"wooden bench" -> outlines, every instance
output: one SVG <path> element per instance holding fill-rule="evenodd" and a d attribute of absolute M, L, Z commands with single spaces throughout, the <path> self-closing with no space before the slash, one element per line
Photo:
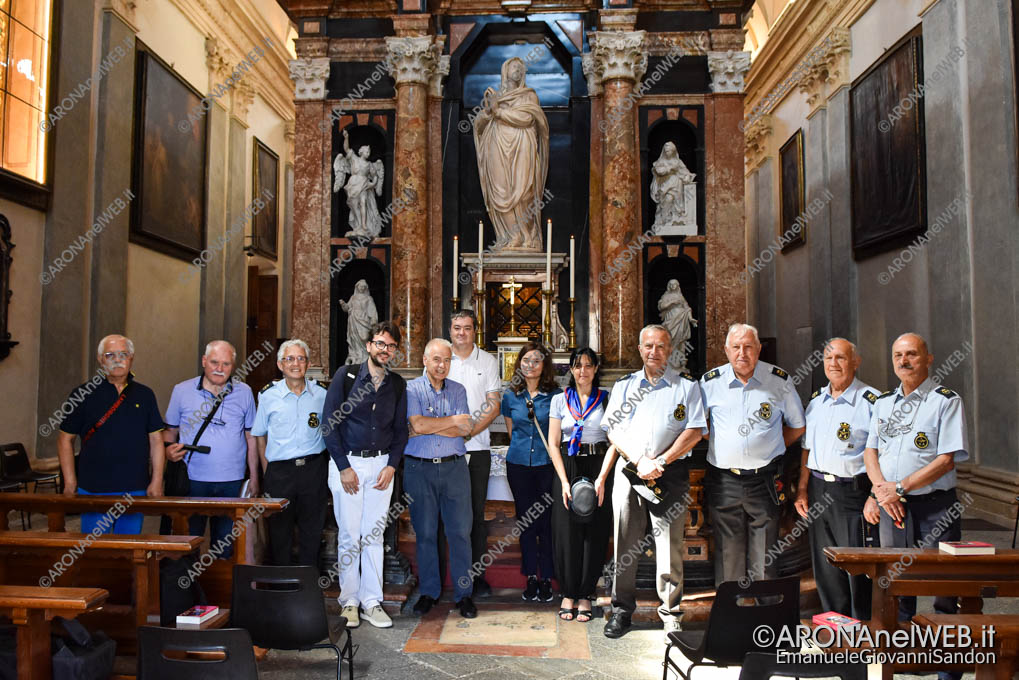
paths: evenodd
<path fill-rule="evenodd" d="M 201 537 L 146 535 L 95 535 L 79 533 L 0 531 L 0 583 L 27 585 L 88 586 L 102 587 L 120 596 L 90 623 L 101 627 L 124 648 L 133 649 L 136 627 L 147 624 L 149 613 L 159 613 L 159 560 L 164 557 L 180 557 L 198 550 L 202 542 Z M 123 562 L 129 564 L 130 578 L 120 582 Z"/>
<path fill-rule="evenodd" d="M 970 648 L 984 652 L 994 652 L 995 662 L 991 664 L 977 664 L 975 670 L 976 680 L 1011 680 L 1017 669 L 1017 653 L 1019 653 L 1019 615 L 985 615 L 963 614 L 954 615 L 934 614 L 925 614 L 914 616 L 913 621 L 919 625 L 930 627 L 961 626 L 968 626 L 974 645 Z M 993 640 L 990 639 L 990 626 L 994 629 Z M 979 646 L 984 642 L 988 643 L 989 648 Z M 964 651 L 968 648 L 959 648 L 950 651 Z M 982 638 L 987 634 L 987 639 Z"/>
<path fill-rule="evenodd" d="M 290 504 L 287 498 L 215 498 L 193 497 L 134 497 L 125 514 L 138 513 L 155 516 L 168 515 L 173 519 L 173 533 L 184 536 L 188 534 L 188 520 L 192 515 L 229 516 L 242 530 L 233 542 L 233 554 L 229 560 L 217 559 L 201 575 L 200 582 L 210 602 L 224 608 L 230 605 L 233 564 L 247 564 L 247 522 L 242 521 L 247 517 L 256 516 L 266 517 L 282 511 Z M 8 515 L 11 510 L 24 510 L 46 514 L 49 531 L 61 532 L 65 530 L 65 518 L 67 513 L 95 512 L 102 513 L 108 512 L 113 504 L 124 497 L 113 495 L 108 496 L 44 494 L 0 493 L 0 530 L 8 529 Z"/>
<path fill-rule="evenodd" d="M 97 588 L 72 588 L 1 585 L 0 590 L 0 615 L 9 617 L 17 627 L 17 659 L 19 680 L 50 680 L 52 673 L 50 622 L 55 616 L 73 618 L 82 613 L 93 610 L 103 604 L 108 596 L 108 591 Z"/>

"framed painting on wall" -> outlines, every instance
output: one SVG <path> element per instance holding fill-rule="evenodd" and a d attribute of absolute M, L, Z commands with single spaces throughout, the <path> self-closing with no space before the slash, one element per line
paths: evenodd
<path fill-rule="evenodd" d="M 135 103 L 132 154 L 132 194 L 130 217 L 130 240 L 175 257 L 190 259 L 200 254 L 205 245 L 207 130 L 207 118 L 201 109 L 202 95 L 187 83 L 143 44 L 137 42 Z"/>
<path fill-rule="evenodd" d="M 784 253 L 805 243 L 806 225 L 801 222 L 798 232 L 794 228 L 798 218 L 805 213 L 805 193 L 803 135 L 802 129 L 798 129 L 781 147 L 779 155 L 779 182 L 780 202 L 779 236 L 787 233 L 790 237 L 780 250 Z"/>
<path fill-rule="evenodd" d="M 266 145 L 255 137 L 253 149 L 253 178 L 252 197 L 261 199 L 265 203 L 264 207 L 254 212 L 252 220 L 252 246 L 255 252 L 272 260 L 277 259 L 278 215 L 278 185 L 279 157 Z"/>

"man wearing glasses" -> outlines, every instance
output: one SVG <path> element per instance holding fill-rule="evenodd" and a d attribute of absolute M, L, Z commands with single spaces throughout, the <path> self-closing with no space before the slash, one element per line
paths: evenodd
<path fill-rule="evenodd" d="M 230 343 L 220 340 L 208 343 L 202 361 L 203 375 L 177 383 L 172 392 L 165 419 L 168 428 L 164 431 L 167 458 L 172 461 L 186 460 L 190 482 L 190 497 L 239 497 L 245 477 L 249 475 L 251 494 L 258 495 L 258 460 L 255 440 L 250 431 L 254 423 L 256 409 L 252 391 L 245 383 L 229 379 L 236 362 L 236 351 Z M 210 545 L 217 548 L 218 557 L 225 559 L 232 555 L 232 541 L 226 538 L 232 528 L 232 519 L 227 516 L 211 517 Z M 205 534 L 206 516 L 194 515 L 189 518 L 189 534 L 199 536 Z M 186 451 L 182 444 L 196 444 L 211 449 L 207 454 Z M 207 417 L 210 422 L 196 443 L 195 438 Z"/>
<path fill-rule="evenodd" d="M 83 400 L 67 399 L 75 407 L 61 423 L 58 438 L 58 452 L 64 484 L 64 495 L 121 494 L 127 492 L 134 496 L 163 496 L 163 464 L 162 423 L 155 395 L 150 388 L 135 381 L 131 369 L 135 348 L 129 338 L 111 334 L 100 341 L 96 356 L 107 378 L 93 391 L 88 383 L 77 388 L 71 396 L 86 394 Z M 98 528 L 102 533 L 137 534 L 141 532 L 143 515 L 134 513 L 121 516 L 112 524 L 100 521 L 105 515 L 98 513 L 82 513 L 82 533 L 91 533 Z M 73 443 L 75 436 L 82 438 L 76 471 Z"/>
<path fill-rule="evenodd" d="M 270 516 L 267 520 L 272 562 L 284 567 L 292 563 L 293 530 L 296 523 L 299 532 L 297 565 L 317 565 L 322 531 L 324 525 L 328 462 L 320 423 L 327 391 L 315 381 L 306 378 L 309 352 L 307 344 L 298 338 L 284 341 L 278 351 L 277 364 L 285 379 L 267 384 L 260 392 L 252 434 L 255 438 L 264 476 L 264 489 L 273 498 L 288 498 L 290 502 L 285 511 Z"/>
<path fill-rule="evenodd" d="M 341 593 L 338 599 L 349 627 L 356 627 L 360 624 L 359 607 L 363 608 L 365 619 L 374 626 L 384 628 L 392 627 L 392 621 L 381 606 L 384 551 L 382 545 L 382 531 L 374 530 L 380 526 L 384 529 L 393 488 L 392 481 L 408 440 L 406 383 L 401 376 L 387 370 L 388 363 L 398 350 L 401 335 L 397 326 L 388 320 L 373 325 L 366 347 L 369 357 L 363 364 L 341 366 L 334 375 L 326 396 L 321 427 L 333 465 L 329 465 L 328 484 L 333 496 L 333 508 L 338 528 L 337 543 L 338 567 Z"/>

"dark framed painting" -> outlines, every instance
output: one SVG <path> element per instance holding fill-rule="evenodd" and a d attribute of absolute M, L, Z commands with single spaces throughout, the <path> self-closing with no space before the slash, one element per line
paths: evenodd
<path fill-rule="evenodd" d="M 205 244 L 205 218 L 207 175 L 207 114 L 201 107 L 202 95 L 141 43 L 137 41 L 135 106 L 133 136 L 131 221 L 130 240 L 176 257 L 190 259 L 201 253 Z"/>
<path fill-rule="evenodd" d="M 924 100 L 919 85 L 923 80 L 922 57 L 922 38 L 918 28 L 894 46 L 867 71 L 854 81 L 850 89 L 851 227 L 854 258 L 859 259 L 897 248 L 910 242 L 926 228 L 926 172 L 924 116 Z"/>
<path fill-rule="evenodd" d="M 804 167 L 803 132 L 801 127 L 780 147 L 779 160 L 779 182 L 780 202 L 779 236 L 787 234 L 786 243 L 780 248 L 783 253 L 805 243 L 807 225 L 801 221 L 798 231 L 792 229 L 805 210 L 805 190 Z"/>
<path fill-rule="evenodd" d="M 265 205 L 252 216 L 252 246 L 255 252 L 274 261 L 277 257 L 278 215 L 278 185 L 279 157 L 271 149 L 258 139 L 254 137 L 253 156 L 253 178 L 252 199 L 261 198 Z"/>

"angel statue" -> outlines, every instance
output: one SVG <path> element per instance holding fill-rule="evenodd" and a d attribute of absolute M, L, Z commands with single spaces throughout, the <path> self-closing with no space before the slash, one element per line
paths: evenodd
<path fill-rule="evenodd" d="M 371 337 L 370 329 L 378 322 L 377 308 L 369 292 L 369 287 L 364 279 L 359 279 L 355 285 L 354 292 L 347 301 L 340 299 L 339 304 L 341 308 L 348 316 L 347 322 L 346 337 L 348 347 L 347 364 L 361 364 L 369 358 L 366 346 Z"/>
<path fill-rule="evenodd" d="M 349 146 L 348 131 L 343 130 L 343 144 L 344 154 L 338 154 L 333 162 L 334 178 L 333 193 L 338 192 L 342 188 L 346 190 L 350 230 L 345 233 L 345 237 L 360 236 L 374 238 L 381 232 L 382 221 L 375 199 L 372 195 L 373 189 L 376 196 L 381 196 L 384 177 L 384 165 L 382 160 L 369 161 L 370 147 L 366 145 L 360 147 L 356 156 Z M 344 187 L 344 181 L 349 173 L 349 179 Z"/>
<path fill-rule="evenodd" d="M 691 333 L 691 327 L 697 326 L 697 320 L 693 318 L 692 310 L 682 293 L 677 279 L 673 279 L 668 282 L 666 291 L 658 301 L 658 308 L 662 318 L 662 323 L 670 334 L 672 343 L 672 353 L 669 358 L 669 365 L 672 369 L 681 372 L 686 370 L 687 354 L 691 347 L 689 341 Z"/>
<path fill-rule="evenodd" d="M 691 173 L 680 158 L 673 142 L 666 142 L 659 157 L 652 165 L 653 175 L 651 187 L 651 198 L 657 205 L 654 222 L 652 228 L 657 233 L 684 233 L 675 229 L 683 226 L 692 225 L 696 234 L 696 212 L 695 175 Z"/>

